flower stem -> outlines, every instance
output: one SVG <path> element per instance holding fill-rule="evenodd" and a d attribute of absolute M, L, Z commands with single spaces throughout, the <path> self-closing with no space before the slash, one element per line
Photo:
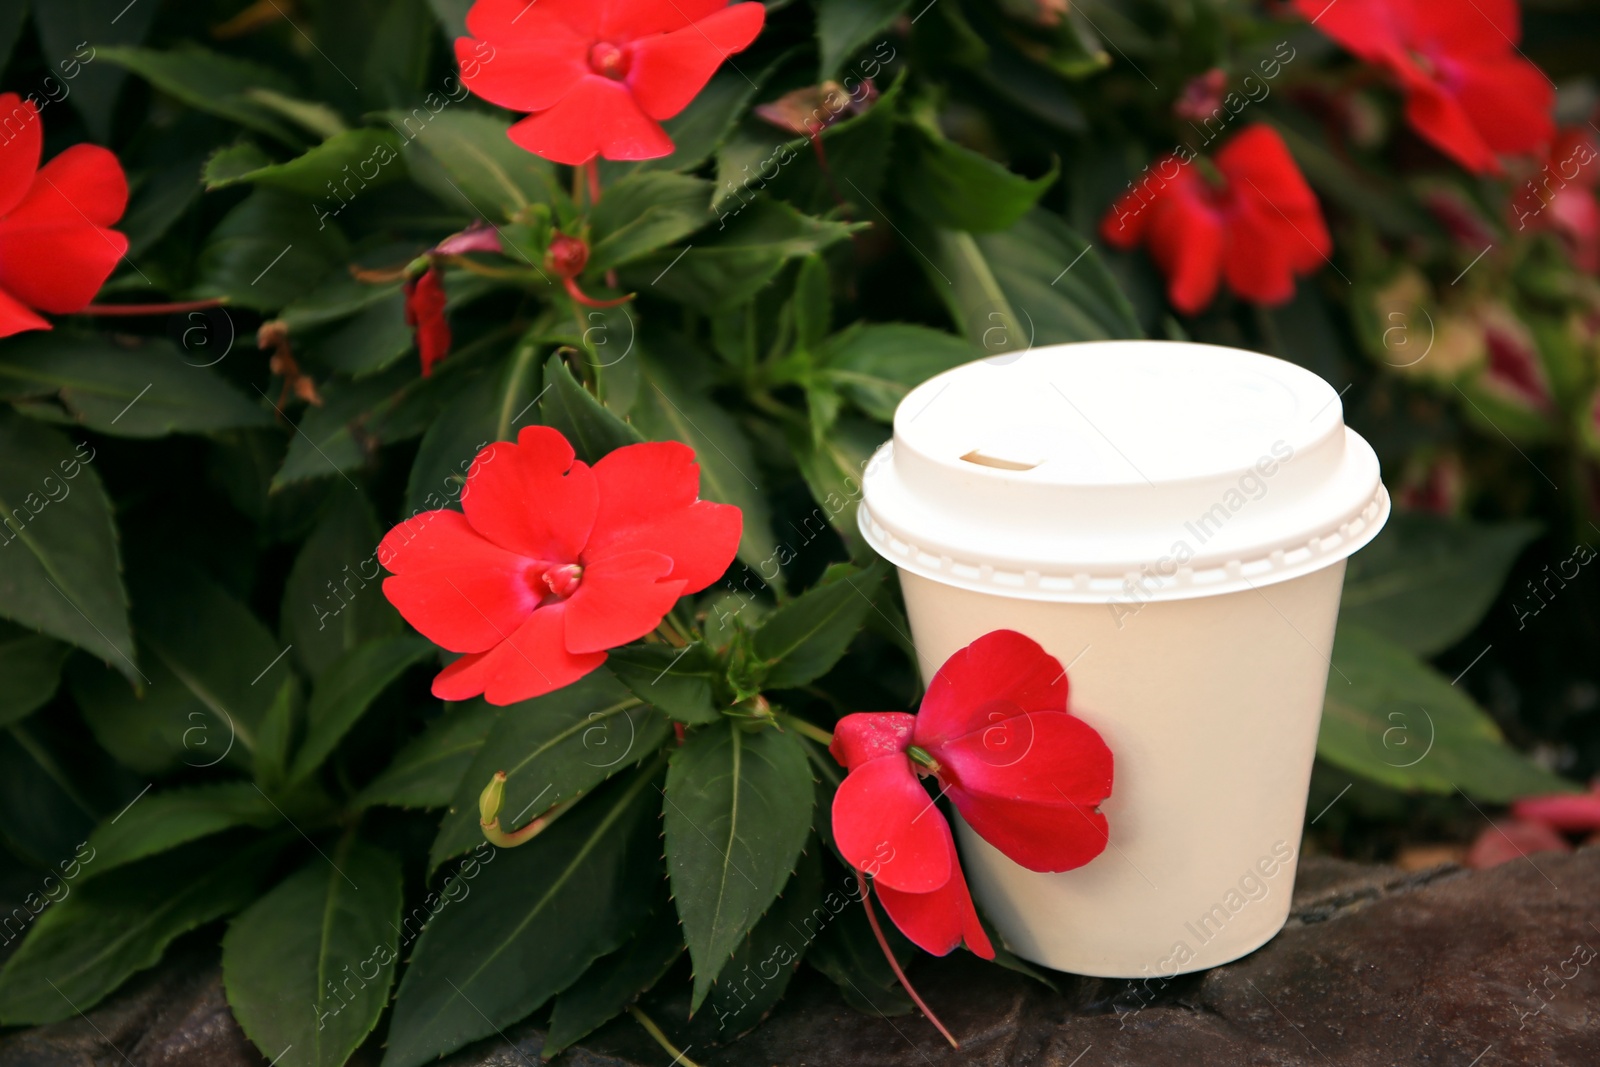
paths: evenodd
<path fill-rule="evenodd" d="M 831 746 L 834 736 L 829 732 L 824 730 L 805 720 L 789 714 L 779 713 L 777 717 L 781 725 L 824 746 Z"/>
<path fill-rule="evenodd" d="M 888 944 L 870 900 L 870 889 L 865 876 L 858 871 L 857 875 L 862 887 L 861 899 L 865 908 L 869 923 L 886 959 L 899 982 L 917 1006 L 946 1039 L 953 1048 L 960 1049 L 959 1043 L 926 1004 L 909 982 Z"/>
<path fill-rule="evenodd" d="M 679 1050 L 651 1018 L 635 1005 L 631 1005 L 627 1010 L 662 1048 L 665 1052 L 674 1057 L 673 1063 L 685 1067 L 700 1067 L 696 1063 L 688 1058 L 683 1051 Z"/>
<path fill-rule="evenodd" d="M 597 160 L 591 159 L 588 163 L 584 164 L 583 168 L 587 181 L 588 193 L 591 206 L 598 205 L 602 197 L 602 189 Z"/>
<path fill-rule="evenodd" d="M 79 310 L 78 314 L 94 316 L 137 316 L 180 313 L 222 307 L 228 300 L 224 297 L 219 297 L 185 302 L 138 304 L 91 304 Z"/>

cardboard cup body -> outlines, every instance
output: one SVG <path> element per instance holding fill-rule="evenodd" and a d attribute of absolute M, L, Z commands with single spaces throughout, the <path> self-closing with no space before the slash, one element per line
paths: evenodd
<path fill-rule="evenodd" d="M 1083 868 L 1058 874 L 1027 872 L 958 822 L 963 863 L 975 898 L 1013 952 L 1046 966 L 1079 974 L 1123 978 L 1166 977 L 1223 964 L 1252 951 L 1276 934 L 1287 920 L 1344 568 L 1340 563 L 1279 585 L 1212 597 L 1146 604 L 1133 615 L 1115 614 L 1108 605 L 1051 603 L 1000 598 L 900 574 L 918 657 L 938 663 L 982 635 L 1003 627 L 1027 634 L 1070 669 L 1071 705 L 1107 742 L 1116 760 L 1114 793 L 1101 807 L 1112 832 L 1104 853 Z"/>
<path fill-rule="evenodd" d="M 1094 976 L 1158 980 L 1235 960 L 1269 940 L 1287 920 L 1347 558 L 1381 529 L 1390 508 L 1371 448 L 1344 425 L 1338 394 L 1322 380 L 1287 362 L 1229 349 L 1167 342 L 1114 342 L 1055 347 L 955 369 L 912 390 L 896 413 L 895 437 L 868 465 L 858 522 L 866 541 L 898 567 L 920 670 L 927 681 L 951 654 L 994 629 L 1013 629 L 1037 641 L 1068 669 L 1070 710 L 1102 734 L 1115 762 L 1105 851 L 1076 871 L 1042 873 L 1024 870 L 956 819 L 963 864 L 976 900 L 1012 952 L 1052 968 Z"/>

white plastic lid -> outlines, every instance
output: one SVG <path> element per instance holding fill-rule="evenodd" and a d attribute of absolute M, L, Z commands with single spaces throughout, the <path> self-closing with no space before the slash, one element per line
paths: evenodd
<path fill-rule="evenodd" d="M 870 545 L 897 566 L 936 581 L 991 593 L 1050 601 L 1172 600 L 1230 592 L 1282 581 L 1334 564 L 1369 542 L 1382 526 L 1391 507 L 1372 448 L 1344 424 L 1340 397 L 1324 380 L 1296 365 L 1264 355 L 1217 346 L 1155 341 L 1123 341 L 1052 346 L 964 365 L 913 389 L 897 408 L 893 438 L 868 463 L 858 523 Z"/>

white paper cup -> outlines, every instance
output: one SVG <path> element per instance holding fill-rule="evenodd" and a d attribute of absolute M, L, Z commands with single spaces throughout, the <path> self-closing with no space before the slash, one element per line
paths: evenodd
<path fill-rule="evenodd" d="M 1339 396 L 1325 381 L 1291 363 L 1229 348 L 1164 342 L 1109 342 L 1050 347 L 957 368 L 914 389 L 897 409 L 894 435 L 868 466 L 858 524 L 869 543 L 899 568 L 913 638 L 925 680 L 955 651 L 996 628 L 1026 633 L 1069 668 L 1071 710 L 1101 731 L 1116 760 L 1107 849 L 1084 868 L 1057 874 L 1028 872 L 960 825 L 964 865 L 979 904 L 1017 955 L 1054 968 L 1086 975 L 1157 980 L 1235 960 L 1269 940 L 1287 919 L 1346 558 L 1377 534 L 1390 506 L 1371 446 L 1344 426 Z"/>

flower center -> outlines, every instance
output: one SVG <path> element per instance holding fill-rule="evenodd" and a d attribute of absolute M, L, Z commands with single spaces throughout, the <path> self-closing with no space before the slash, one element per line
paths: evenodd
<path fill-rule="evenodd" d="M 935 758 L 921 747 L 914 745 L 909 745 L 905 751 L 916 766 L 916 770 L 920 776 L 935 775 L 941 770 L 941 766 Z"/>
<path fill-rule="evenodd" d="M 557 598 L 566 599 L 572 596 L 580 586 L 583 572 L 583 567 L 575 563 L 549 568 L 542 577 L 545 584 Z"/>
<path fill-rule="evenodd" d="M 627 75 L 631 66 L 631 57 L 623 48 L 609 42 L 598 42 L 592 46 L 589 55 L 589 62 L 592 70 L 596 73 L 613 80 L 623 80 Z"/>

